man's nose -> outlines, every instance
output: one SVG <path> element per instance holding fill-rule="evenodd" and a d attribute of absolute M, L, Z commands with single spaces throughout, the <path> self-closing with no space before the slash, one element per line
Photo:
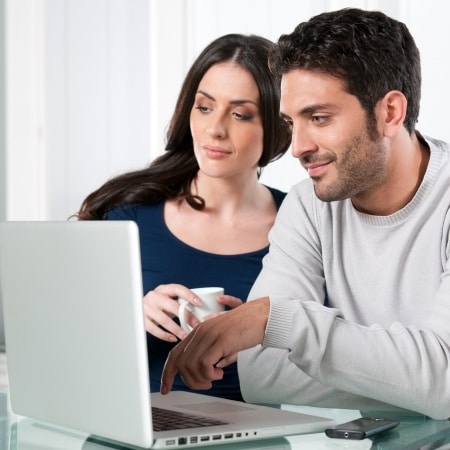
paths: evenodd
<path fill-rule="evenodd" d="M 317 151 L 317 146 L 314 142 L 307 130 L 303 127 L 297 125 L 292 128 L 292 133 L 291 152 L 294 157 L 300 159 L 304 155 L 312 152 Z"/>

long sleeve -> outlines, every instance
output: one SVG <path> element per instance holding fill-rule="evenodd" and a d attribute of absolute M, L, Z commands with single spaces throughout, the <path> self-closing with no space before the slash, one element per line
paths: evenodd
<path fill-rule="evenodd" d="M 263 345 L 239 354 L 239 372 L 244 399 L 264 403 L 291 403 L 307 405 L 364 409 L 385 409 L 385 405 L 414 411 L 439 419 L 450 417 L 450 265 L 450 167 L 447 146 L 435 141 L 429 141 L 432 153 L 427 173 L 414 199 L 402 210 L 391 216 L 381 217 L 369 216 L 356 212 L 349 201 L 324 203 L 316 199 L 309 181 L 302 182 L 291 191 L 284 203 L 271 234 L 270 250 L 264 261 L 263 269 L 252 290 L 249 299 L 270 295 L 271 308 Z"/>

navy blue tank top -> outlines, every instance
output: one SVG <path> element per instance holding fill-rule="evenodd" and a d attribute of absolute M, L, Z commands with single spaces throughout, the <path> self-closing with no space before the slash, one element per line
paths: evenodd
<path fill-rule="evenodd" d="M 108 213 L 107 220 L 131 220 L 137 223 L 139 229 L 144 294 L 161 284 L 178 283 L 190 288 L 209 286 L 224 286 L 225 293 L 239 298 L 245 301 L 254 282 L 262 267 L 262 259 L 268 251 L 268 247 L 253 252 L 233 255 L 221 255 L 209 253 L 191 247 L 174 236 L 167 227 L 164 220 L 164 200 L 155 204 L 129 205 L 115 208 Z M 147 333 L 148 356 L 151 392 L 158 392 L 160 388 L 160 381 L 163 367 L 168 354 L 175 344 L 163 341 Z M 211 390 L 200 392 L 204 394 L 242 401 L 236 363 L 225 368 L 224 379 L 214 382 Z M 274 198 L 278 209 L 286 194 L 273 188 L 269 188 Z M 176 390 L 190 390 L 177 375 L 172 389 Z"/>

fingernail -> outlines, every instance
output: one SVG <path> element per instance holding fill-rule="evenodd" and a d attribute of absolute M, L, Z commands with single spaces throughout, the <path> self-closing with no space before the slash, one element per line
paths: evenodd
<path fill-rule="evenodd" d="M 193 303 L 196 305 L 200 305 L 201 303 L 201 302 L 197 297 L 193 297 Z"/>
<path fill-rule="evenodd" d="M 163 394 L 167 394 L 167 389 L 165 385 L 163 384 L 162 383 L 160 391 L 162 395 Z"/>

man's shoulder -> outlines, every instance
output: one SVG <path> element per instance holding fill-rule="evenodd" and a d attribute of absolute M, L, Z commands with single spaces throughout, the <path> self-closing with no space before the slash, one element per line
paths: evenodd
<path fill-rule="evenodd" d="M 450 143 L 443 140 L 428 136 L 429 135 L 422 135 L 422 137 L 428 144 L 432 150 L 439 150 L 447 153 L 447 155 L 450 151 Z"/>
<path fill-rule="evenodd" d="M 425 142 L 429 147 L 432 155 L 433 155 L 432 159 L 438 162 L 441 167 L 446 165 L 450 167 L 450 143 L 445 141 L 427 136 L 421 136 Z"/>
<path fill-rule="evenodd" d="M 293 185 L 288 193 L 288 195 L 295 195 L 300 196 L 314 194 L 314 189 L 312 181 L 309 177 L 300 181 Z"/>
<path fill-rule="evenodd" d="M 336 202 L 325 202 L 321 200 L 317 197 L 314 189 L 314 185 L 311 179 L 308 178 L 303 180 L 292 186 L 286 198 L 290 198 L 290 201 L 302 204 L 309 208 L 321 208 L 329 206 L 330 203 L 338 203 Z"/>
<path fill-rule="evenodd" d="M 313 199 L 316 198 L 312 181 L 308 178 L 300 181 L 293 185 L 289 190 L 286 197 L 285 204 L 287 203 L 296 204 L 300 203 L 309 202 Z"/>
<path fill-rule="evenodd" d="M 425 176 L 424 183 L 436 186 L 439 191 L 443 188 L 448 192 L 450 188 L 450 143 L 437 139 L 426 136 L 422 136 L 430 150 L 430 158 Z"/>
<path fill-rule="evenodd" d="M 282 206 L 283 209 L 286 214 L 300 214 L 310 216 L 314 216 L 317 214 L 322 214 L 324 209 L 329 210 L 330 208 L 330 202 L 323 202 L 316 196 L 312 180 L 308 178 L 300 181 L 291 187 Z"/>

